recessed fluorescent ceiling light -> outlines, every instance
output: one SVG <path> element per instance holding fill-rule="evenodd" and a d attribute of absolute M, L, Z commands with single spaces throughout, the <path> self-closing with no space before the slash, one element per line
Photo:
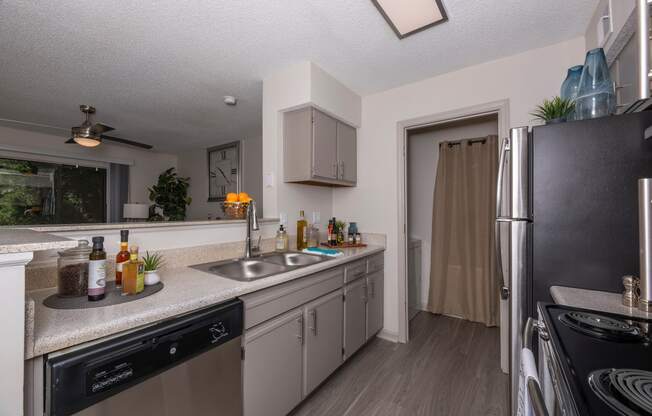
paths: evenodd
<path fill-rule="evenodd" d="M 372 0 L 380 12 L 392 28 L 396 34 L 401 39 L 412 34 L 448 20 L 445 12 L 440 0 Z"/>

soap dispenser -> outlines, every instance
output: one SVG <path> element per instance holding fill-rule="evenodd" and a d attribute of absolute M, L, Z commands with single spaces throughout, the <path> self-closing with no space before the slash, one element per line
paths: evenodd
<path fill-rule="evenodd" d="M 275 250 L 278 252 L 287 252 L 289 248 L 289 238 L 282 224 L 281 224 L 279 229 L 276 235 L 275 244 Z"/>

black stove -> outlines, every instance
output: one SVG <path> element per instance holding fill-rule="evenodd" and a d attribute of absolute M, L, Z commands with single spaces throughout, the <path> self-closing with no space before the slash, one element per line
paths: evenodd
<path fill-rule="evenodd" d="M 550 304 L 539 304 L 539 309 L 545 326 L 550 336 L 549 343 L 556 363 L 553 367 L 558 369 L 570 393 L 571 407 L 580 415 L 618 415 L 633 416 L 637 415 L 652 416 L 652 343 L 651 338 L 652 320 L 641 319 L 595 311 Z"/>

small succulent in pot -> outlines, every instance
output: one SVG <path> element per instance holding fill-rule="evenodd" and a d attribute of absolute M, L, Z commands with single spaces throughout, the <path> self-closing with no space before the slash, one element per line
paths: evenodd
<path fill-rule="evenodd" d="M 535 111 L 530 114 L 536 118 L 543 121 L 547 124 L 552 124 L 566 121 L 569 116 L 575 108 L 575 104 L 574 100 L 562 98 L 556 95 L 552 100 L 544 99 L 543 103 L 537 106 Z"/>
<path fill-rule="evenodd" d="M 145 254 L 147 255 L 143 256 L 143 260 L 145 272 L 145 286 L 153 285 L 160 282 L 160 277 L 158 274 L 158 269 L 163 266 L 164 262 L 163 256 L 161 254 L 157 253 L 150 254 L 147 250 Z"/>

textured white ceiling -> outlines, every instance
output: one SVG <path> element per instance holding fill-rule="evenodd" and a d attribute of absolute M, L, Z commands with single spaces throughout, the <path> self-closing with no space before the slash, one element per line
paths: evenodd
<path fill-rule="evenodd" d="M 87 103 L 98 107 L 97 120 L 116 127 L 115 135 L 147 142 L 166 152 L 259 135 L 261 130 L 262 78 L 292 62 L 309 59 L 357 92 L 364 95 L 460 68 L 582 35 L 598 0 L 442 0 L 450 21 L 399 41 L 370 0 L 235 0 L 155 1 L 108 0 L 87 2 L 73 1 L 0 0 L 0 117 L 65 127 L 81 122 L 78 104 Z M 222 102 L 223 95 L 236 95 L 239 99 L 238 107 L 226 107 Z"/>

